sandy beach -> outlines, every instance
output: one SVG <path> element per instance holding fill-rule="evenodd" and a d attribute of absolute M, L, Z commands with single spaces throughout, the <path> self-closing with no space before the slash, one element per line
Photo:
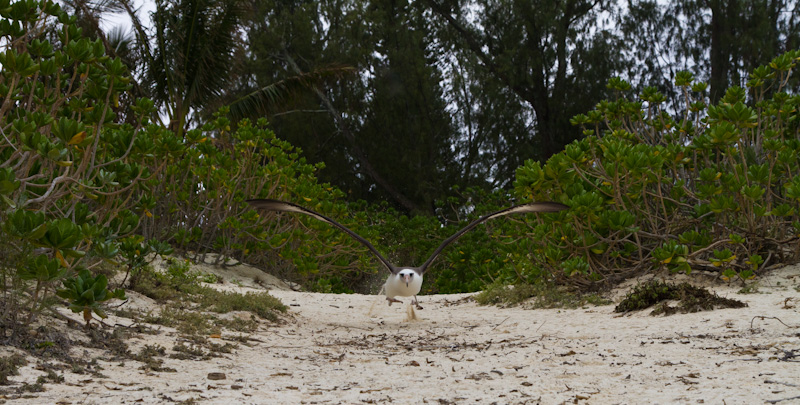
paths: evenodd
<path fill-rule="evenodd" d="M 653 317 L 648 310 L 622 315 L 613 312 L 614 305 L 568 309 L 533 310 L 476 305 L 469 294 L 420 296 L 424 310 L 412 310 L 408 303 L 388 305 L 382 296 L 324 294 L 293 291 L 282 285 L 269 291 L 290 308 L 280 323 L 263 322 L 245 342 L 238 333 L 224 332 L 209 339 L 234 343 L 232 352 L 203 360 L 170 358 L 173 348 L 186 338 L 168 326 L 156 326 L 157 334 L 138 334 L 128 340 L 132 353 L 147 345 L 164 347 L 163 365 L 176 371 L 157 372 L 141 369 L 138 361 L 112 359 L 106 350 L 73 346 L 73 357 L 91 359 L 101 372 L 93 374 L 60 371 L 64 382 L 44 384 L 45 391 L 26 393 L 24 397 L 4 396 L 7 404 L 108 404 L 112 403 L 291 404 L 384 403 L 579 404 L 703 403 L 711 404 L 800 403 L 800 266 L 791 266 L 773 271 L 758 280 L 757 293 L 739 294 L 740 286 L 717 285 L 709 288 L 719 295 L 744 301 L 749 307 Z M 31 357 L 18 376 L 9 377 L 12 386 L 35 382 L 43 373 L 40 360 Z M 243 279 L 255 273 L 238 271 L 238 281 L 223 286 L 242 292 L 266 288 Z M 130 306 L 158 311 L 156 302 L 131 292 Z M 105 324 L 131 325 L 132 319 L 110 315 Z M 616 303 L 636 279 L 608 294 Z M 78 320 L 78 316 L 65 310 L 63 314 Z M 80 330 L 71 332 L 79 340 Z M 250 316 L 235 313 L 224 316 Z"/>

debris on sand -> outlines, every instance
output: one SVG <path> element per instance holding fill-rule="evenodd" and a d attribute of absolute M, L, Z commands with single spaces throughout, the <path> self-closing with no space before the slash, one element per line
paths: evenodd
<path fill-rule="evenodd" d="M 615 312 L 630 312 L 656 306 L 651 315 L 671 315 L 677 313 L 691 313 L 710 310 L 718 308 L 738 308 L 747 307 L 746 303 L 738 300 L 722 297 L 710 292 L 706 289 L 693 286 L 685 282 L 676 285 L 662 281 L 654 280 L 647 283 L 635 286 L 615 308 Z M 670 306 L 668 301 L 678 301 L 677 306 Z"/>

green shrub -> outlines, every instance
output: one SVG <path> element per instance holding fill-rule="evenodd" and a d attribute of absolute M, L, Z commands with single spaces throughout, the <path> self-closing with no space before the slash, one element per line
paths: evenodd
<path fill-rule="evenodd" d="M 360 244 L 326 224 L 300 216 L 257 213 L 243 201 L 252 198 L 273 198 L 294 201 L 337 218 L 348 226 L 361 229 L 365 217 L 348 219 L 348 206 L 340 200 L 345 194 L 327 184 L 319 183 L 314 173 L 323 165 L 306 163 L 300 150 L 280 139 L 268 128 L 266 120 L 262 119 L 255 123 L 245 120 L 233 124 L 225 117 L 226 109 L 222 109 L 214 118 L 201 127 L 187 131 L 183 138 L 160 128 L 152 136 L 156 137 L 159 148 L 154 151 L 158 159 L 152 161 L 151 171 L 162 170 L 145 183 L 152 194 L 142 200 L 142 237 L 170 243 L 178 253 L 197 261 L 207 261 L 209 253 L 216 253 L 215 264 L 225 264 L 231 258 L 264 268 L 311 288 L 328 284 L 337 292 L 350 290 L 363 273 L 371 257 Z M 330 284 L 337 276 L 346 282 Z"/>
<path fill-rule="evenodd" d="M 444 251 L 426 277 L 433 282 L 431 287 L 436 288 L 431 292 L 448 293 L 471 292 L 482 290 L 487 284 L 513 282 L 510 275 L 523 271 L 519 264 L 510 257 L 508 244 L 525 244 L 514 236 L 519 234 L 519 222 L 525 220 L 523 216 L 508 216 L 500 219 L 488 221 L 466 233 Z M 455 189 L 457 193 L 447 204 L 451 213 L 447 227 L 442 228 L 438 223 L 438 236 L 430 248 L 422 255 L 427 256 L 445 239 L 472 221 L 486 214 L 509 207 L 513 200 L 506 192 L 500 191 L 491 193 L 478 189 L 469 189 L 462 191 Z"/>
<path fill-rule="evenodd" d="M 147 116 L 153 112 L 153 102 L 135 99 L 129 107 L 121 107 L 118 102 L 131 83 L 122 61 L 105 56 L 103 42 L 84 39 L 74 17 L 64 13 L 55 2 L 24 0 L 0 5 L 0 42 L 7 44 L 0 56 L 0 114 L 0 240 L 0 282 L 7 293 L 0 298 L 0 321 L 5 325 L 28 322 L 66 278 L 101 260 L 113 260 L 120 239 L 135 231 L 139 221 L 135 207 L 141 196 L 140 180 L 150 177 L 155 144 L 147 136 Z"/>
<path fill-rule="evenodd" d="M 570 291 L 564 286 L 550 283 L 540 282 L 534 284 L 522 283 L 511 285 L 506 285 L 499 283 L 493 283 L 487 286 L 484 291 L 474 296 L 475 301 L 481 305 L 491 305 L 514 306 L 525 303 L 527 308 L 576 308 L 587 305 L 606 305 L 612 303 L 596 294 L 581 294 L 580 292 Z"/>
<path fill-rule="evenodd" d="M 229 292 L 221 292 L 208 287 L 199 287 L 196 291 L 196 299 L 202 308 L 207 308 L 213 312 L 222 313 L 226 313 L 232 311 L 248 311 L 253 313 L 261 318 L 274 322 L 278 320 L 278 312 L 285 313 L 287 309 L 278 299 L 265 292 L 256 293 L 248 292 L 244 294 Z"/>
<path fill-rule="evenodd" d="M 691 73 L 679 72 L 675 82 L 684 96 L 684 110 L 671 114 L 663 108 L 663 98 L 654 88 L 645 89 L 635 101 L 619 90 L 617 99 L 600 102 L 595 110 L 573 117 L 572 123 L 582 128 L 586 137 L 567 146 L 543 165 L 530 161 L 518 169 L 514 192 L 520 199 L 553 200 L 567 204 L 572 208 L 527 230 L 528 238 L 537 241 L 530 257 L 534 264 L 558 279 L 587 287 L 597 281 L 613 282 L 655 269 L 686 272 L 697 269 L 719 272 L 722 278 L 748 280 L 768 265 L 798 261 L 797 250 L 787 249 L 800 231 L 800 138 L 798 134 L 800 97 L 786 88 L 786 78 L 795 67 L 800 52 L 794 50 L 776 58 L 771 63 L 752 72 L 747 89 L 731 87 L 717 105 L 707 105 L 704 83 L 694 82 Z"/>
<path fill-rule="evenodd" d="M 439 203 L 436 216 L 410 216 L 402 215 L 387 205 L 351 204 L 351 210 L 356 211 L 353 215 L 369 224 L 358 229 L 358 233 L 374 243 L 385 256 L 398 265 L 418 266 L 425 262 L 433 251 L 447 238 L 480 216 L 509 207 L 512 203 L 509 195 L 504 191 L 490 192 L 475 188 L 461 190 L 454 188 L 452 197 Z M 425 275 L 422 293 L 454 293 L 478 291 L 494 281 L 513 282 L 509 274 L 527 273 L 525 266 L 511 259 L 510 252 L 515 250 L 514 246 L 527 243 L 514 236 L 519 234 L 519 225 L 525 218 L 520 216 L 510 216 L 484 223 L 462 236 L 442 252 Z M 365 263 L 378 271 L 381 284 L 388 274 L 377 264 Z"/>

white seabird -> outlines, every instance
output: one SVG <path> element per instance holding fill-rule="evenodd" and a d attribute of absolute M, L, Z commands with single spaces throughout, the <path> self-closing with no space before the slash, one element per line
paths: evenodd
<path fill-rule="evenodd" d="M 362 237 L 336 221 L 328 217 L 309 209 L 293 203 L 270 199 L 252 199 L 245 201 L 256 209 L 270 211 L 292 212 L 304 214 L 335 226 L 366 246 L 370 251 L 391 273 L 384 286 L 386 298 L 390 305 L 394 302 L 402 302 L 394 297 L 414 297 L 413 303 L 418 309 L 422 309 L 417 300 L 417 295 L 421 289 L 424 274 L 429 267 L 445 247 L 479 224 L 490 219 L 510 214 L 540 212 L 555 212 L 570 208 L 566 205 L 554 202 L 536 202 L 514 206 L 485 215 L 473 221 L 441 243 L 425 263 L 418 267 L 399 267 L 392 264 L 378 252 L 372 244 Z"/>

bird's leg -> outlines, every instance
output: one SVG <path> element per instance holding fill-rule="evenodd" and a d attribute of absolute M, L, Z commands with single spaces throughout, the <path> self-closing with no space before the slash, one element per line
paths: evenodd
<path fill-rule="evenodd" d="M 402 301 L 398 300 L 399 299 L 391 298 L 387 297 L 386 300 L 388 301 L 388 305 L 391 306 L 391 304 L 395 302 L 398 303 L 402 303 Z"/>
<path fill-rule="evenodd" d="M 415 304 L 416 308 L 421 310 L 424 308 L 418 303 L 417 296 L 414 296 L 414 301 L 413 303 Z"/>

